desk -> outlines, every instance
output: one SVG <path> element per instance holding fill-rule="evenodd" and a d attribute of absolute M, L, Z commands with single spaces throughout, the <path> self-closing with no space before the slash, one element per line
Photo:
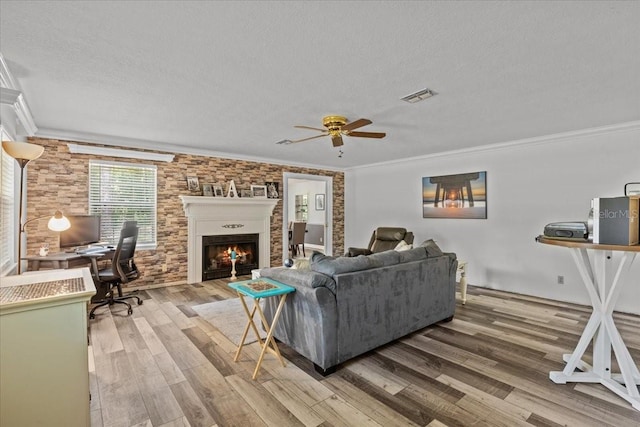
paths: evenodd
<path fill-rule="evenodd" d="M 566 365 L 563 371 L 552 371 L 549 375 L 550 379 L 556 383 L 563 384 L 570 382 L 599 383 L 630 403 L 635 409 L 640 411 L 640 373 L 613 321 L 612 313 L 624 283 L 624 279 L 640 250 L 640 245 L 630 246 L 593 244 L 585 242 L 551 239 L 539 235 L 536 240 L 540 243 L 568 248 L 570 251 L 590 298 L 593 308 L 592 314 L 573 353 L 562 355 Z M 622 252 L 622 256 L 609 284 L 606 273 L 607 261 L 612 261 L 612 251 Z M 593 341 L 593 366 L 583 362 L 582 357 L 592 339 Z M 620 370 L 619 374 L 611 373 L 611 352 L 613 348 Z M 593 265 L 589 257 L 588 250 L 592 251 Z M 575 372 L 576 368 L 583 372 Z"/>
<path fill-rule="evenodd" d="M 36 271 L 40 269 L 42 263 L 49 263 L 52 269 L 66 269 L 78 267 L 84 267 L 88 263 L 92 263 L 92 272 L 97 271 L 97 265 L 96 260 L 100 258 L 110 259 L 115 251 L 114 249 L 105 248 L 104 251 L 95 252 L 88 254 L 84 254 L 72 252 L 71 253 L 63 252 L 51 253 L 46 256 L 25 256 L 20 259 L 28 261 L 28 271 Z"/>
<path fill-rule="evenodd" d="M 288 294 L 295 291 L 295 288 L 267 278 L 261 278 L 256 280 L 250 280 L 228 284 L 228 286 L 236 290 L 248 319 L 247 324 L 245 328 L 234 359 L 234 362 L 238 360 L 250 327 L 252 328 L 262 349 L 255 369 L 252 377 L 255 381 L 266 351 L 273 353 L 279 360 L 283 367 L 286 366 L 273 336 L 274 330 Z M 269 324 L 259 304 L 260 299 L 280 296 L 280 301 L 271 324 Z M 264 342 L 262 340 L 255 324 L 252 319 L 257 310 L 264 326 L 267 331 L 267 335 Z M 244 299 L 245 296 L 254 299 L 254 304 L 252 310 L 250 311 Z M 255 289 L 251 287 L 253 285 L 264 285 L 267 289 Z"/>

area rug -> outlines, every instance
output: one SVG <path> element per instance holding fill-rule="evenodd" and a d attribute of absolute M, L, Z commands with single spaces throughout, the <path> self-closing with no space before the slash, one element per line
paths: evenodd
<path fill-rule="evenodd" d="M 192 309 L 201 317 L 216 328 L 232 342 L 239 346 L 242 336 L 242 334 L 247 323 L 247 316 L 242 306 L 239 297 L 225 300 L 193 306 Z M 262 338 L 267 337 L 262 327 L 260 317 L 256 311 L 253 318 Z M 251 328 L 244 343 L 251 343 L 257 341 L 255 334 Z M 252 307 L 253 301 L 247 301 L 250 311 Z"/>

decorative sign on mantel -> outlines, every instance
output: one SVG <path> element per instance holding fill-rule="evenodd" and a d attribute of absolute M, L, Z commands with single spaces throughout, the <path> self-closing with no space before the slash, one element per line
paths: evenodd
<path fill-rule="evenodd" d="M 244 224 L 225 224 L 221 226 L 224 228 L 231 229 L 235 229 L 244 227 Z"/>
<path fill-rule="evenodd" d="M 234 198 L 238 198 L 238 195 L 235 184 L 233 180 L 231 180 L 229 186 L 228 190 L 227 197 Z"/>

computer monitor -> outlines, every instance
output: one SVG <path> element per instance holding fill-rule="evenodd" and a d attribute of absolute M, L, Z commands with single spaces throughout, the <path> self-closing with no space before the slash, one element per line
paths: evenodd
<path fill-rule="evenodd" d="M 71 225 L 69 229 L 64 231 L 60 232 L 60 248 L 69 248 L 83 246 L 100 242 L 100 228 L 101 224 L 99 215 L 77 215 L 75 216 L 68 216 Z"/>

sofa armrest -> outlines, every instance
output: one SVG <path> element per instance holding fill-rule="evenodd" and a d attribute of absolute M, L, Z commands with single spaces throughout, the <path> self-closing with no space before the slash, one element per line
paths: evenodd
<path fill-rule="evenodd" d="M 454 279 L 454 287 L 455 285 L 455 279 L 457 271 L 458 263 L 457 257 L 456 253 L 446 252 L 444 252 L 443 255 L 448 257 L 450 261 L 450 275 L 452 275 Z"/>
<path fill-rule="evenodd" d="M 287 269 L 262 269 L 260 277 L 269 277 L 296 288 L 296 291 L 288 295 L 274 332 L 275 337 L 305 357 L 324 369 L 328 369 L 336 364 L 337 352 L 337 310 L 335 294 L 327 287 L 323 286 L 311 287 L 312 280 L 311 276 L 317 275 L 324 276 L 320 273 L 308 271 L 298 271 Z M 276 311 L 279 298 L 265 298 L 264 315 L 270 323 Z"/>
<path fill-rule="evenodd" d="M 349 257 L 355 257 L 361 255 L 370 255 L 374 253 L 370 250 L 366 248 L 357 248 L 349 247 L 346 252 L 344 256 Z"/>

